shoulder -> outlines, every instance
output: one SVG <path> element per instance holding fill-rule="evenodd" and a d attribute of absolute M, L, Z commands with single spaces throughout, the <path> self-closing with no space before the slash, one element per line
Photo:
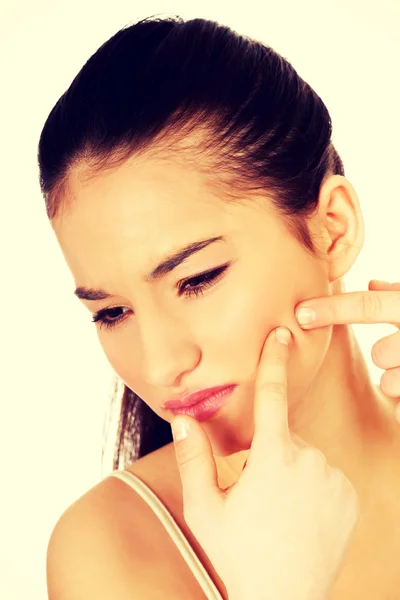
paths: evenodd
<path fill-rule="evenodd" d="M 120 600 L 131 599 L 133 591 L 137 597 L 151 598 L 151 591 L 145 588 L 151 578 L 148 565 L 152 564 L 150 549 L 145 543 L 144 524 L 151 511 L 145 504 L 142 498 L 124 482 L 114 477 L 106 477 L 77 500 L 61 515 L 52 532 L 48 544 L 46 561 L 47 583 L 49 600 L 109 600 L 116 597 Z M 152 462 L 149 457 L 144 457 L 132 465 L 129 470 L 142 474 L 147 472 L 145 462 L 149 467 Z"/>

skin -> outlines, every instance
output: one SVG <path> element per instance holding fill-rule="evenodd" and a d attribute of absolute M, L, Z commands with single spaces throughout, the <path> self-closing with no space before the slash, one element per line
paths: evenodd
<path fill-rule="evenodd" d="M 340 469 L 351 480 L 359 495 L 361 508 L 368 511 L 389 478 L 399 446 L 399 437 L 387 397 L 370 379 L 366 363 L 351 328 L 346 324 L 320 327 L 305 332 L 295 320 L 295 307 L 305 299 L 344 293 L 342 277 L 352 268 L 364 242 L 364 226 L 357 195 L 349 180 L 336 174 L 326 179 L 320 191 L 318 212 L 309 223 L 326 258 L 312 257 L 285 227 L 266 196 L 264 203 L 243 201 L 243 205 L 228 205 L 210 193 L 199 173 L 176 164 L 141 158 L 103 172 L 87 182 L 80 176 L 86 172 L 83 167 L 70 174 L 67 213 L 51 223 L 77 286 L 101 287 L 113 295 L 109 299 L 83 302 L 91 313 L 107 308 L 125 307 L 110 316 L 125 315 L 112 331 L 96 325 L 101 345 L 116 374 L 162 418 L 171 422 L 174 414 L 162 407 L 166 400 L 203 388 L 228 383 L 239 383 L 228 404 L 215 416 L 202 424 L 211 442 L 216 459 L 220 484 L 225 488 L 238 478 L 250 448 L 253 432 L 253 403 L 255 376 L 264 340 L 272 329 L 282 324 L 292 331 L 292 346 L 288 369 L 288 415 L 290 429 L 305 442 L 323 451 L 329 464 Z M 166 255 L 192 241 L 226 234 L 228 243 L 217 242 L 195 254 L 158 282 L 146 283 L 142 278 Z M 179 297 L 175 286 L 178 282 L 229 262 L 233 262 L 219 280 L 197 297 Z"/>

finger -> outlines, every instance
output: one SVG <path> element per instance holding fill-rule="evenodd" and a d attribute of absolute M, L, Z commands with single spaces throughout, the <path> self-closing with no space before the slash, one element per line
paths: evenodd
<path fill-rule="evenodd" d="M 171 424 L 174 440 L 174 447 L 181 480 L 183 496 L 183 505 L 185 518 L 189 517 L 193 525 L 197 515 L 200 520 L 204 518 L 205 511 L 213 512 L 221 496 L 221 492 L 218 485 L 217 468 L 208 436 L 202 427 L 194 418 L 187 416 L 174 418 Z M 184 422 L 189 428 L 186 437 L 181 437 L 178 426 L 179 422 Z"/>
<path fill-rule="evenodd" d="M 296 307 L 296 317 L 301 327 L 307 330 L 320 327 L 339 324 L 387 323 L 400 327 L 400 291 L 394 291 L 373 291 L 353 292 L 315 298 L 299 303 Z M 309 324 L 303 324 L 298 317 L 298 313 L 301 308 L 306 308 L 314 310 L 316 314 L 315 320 Z"/>
<path fill-rule="evenodd" d="M 269 334 L 264 344 L 260 359 L 255 386 L 254 409 L 254 434 L 251 447 L 251 456 L 258 452 L 265 456 L 266 449 L 284 445 L 291 441 L 288 420 L 287 389 L 287 367 L 289 355 L 289 345 L 281 344 L 276 338 L 276 328 Z"/>
<path fill-rule="evenodd" d="M 398 399 L 400 399 L 400 367 L 387 370 L 382 376 L 380 381 L 380 385 L 384 393 L 388 396 Z"/>
<path fill-rule="evenodd" d="M 368 289 L 376 291 L 376 290 L 389 291 L 400 291 L 400 283 L 392 283 L 384 281 L 378 280 L 371 280 L 369 283 Z"/>
<path fill-rule="evenodd" d="M 400 366 L 400 330 L 378 340 L 372 347 L 371 354 L 372 359 L 375 365 L 382 369 L 391 369 Z"/>

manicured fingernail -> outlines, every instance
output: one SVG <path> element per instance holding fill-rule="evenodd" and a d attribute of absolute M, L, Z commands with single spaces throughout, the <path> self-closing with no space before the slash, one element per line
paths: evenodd
<path fill-rule="evenodd" d="M 297 320 L 300 325 L 306 325 L 311 323 L 315 321 L 316 319 L 316 313 L 313 309 L 305 307 L 301 307 L 296 313 L 296 316 Z"/>
<path fill-rule="evenodd" d="M 291 335 L 289 330 L 283 327 L 280 327 L 276 329 L 276 336 L 278 341 L 283 344 L 288 345 L 290 341 Z"/>
<path fill-rule="evenodd" d="M 189 425 L 185 419 L 179 419 L 179 418 L 174 420 L 171 424 L 172 433 L 173 435 L 174 441 L 179 441 L 184 439 L 188 436 L 189 432 Z"/>

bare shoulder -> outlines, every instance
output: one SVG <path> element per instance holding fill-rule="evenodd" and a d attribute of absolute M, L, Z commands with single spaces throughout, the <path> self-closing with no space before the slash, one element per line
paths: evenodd
<path fill-rule="evenodd" d="M 130 600 L 134 591 L 135 597 L 160 598 L 149 587 L 154 578 L 154 560 L 156 556 L 152 536 L 145 535 L 147 523 L 152 528 L 154 521 L 152 511 L 138 494 L 122 481 L 114 477 L 106 477 L 77 500 L 61 515 L 52 532 L 47 549 L 47 583 L 49 600 L 110 600 L 115 598 Z M 137 461 L 127 469 L 137 474 L 148 483 L 156 479 L 155 473 L 160 462 L 154 458 L 160 458 L 163 454 L 160 449 L 158 457 L 149 455 Z"/>

